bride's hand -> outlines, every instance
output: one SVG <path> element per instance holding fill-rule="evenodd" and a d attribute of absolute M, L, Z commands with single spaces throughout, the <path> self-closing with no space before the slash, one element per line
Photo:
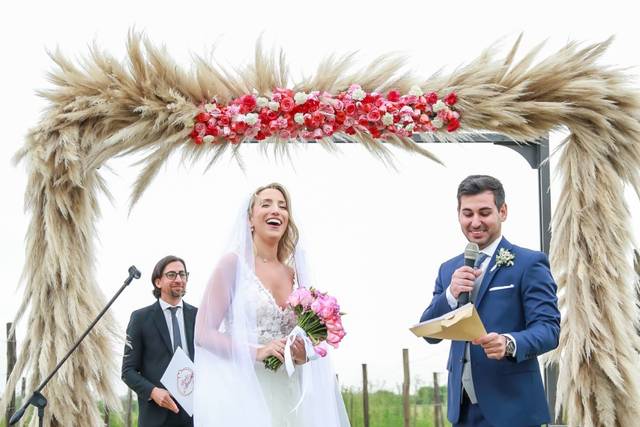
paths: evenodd
<path fill-rule="evenodd" d="M 304 343 L 302 339 L 297 336 L 291 346 L 291 352 L 294 363 L 299 364 L 303 364 L 307 362 L 307 358 L 306 351 Z"/>
<path fill-rule="evenodd" d="M 265 360 L 268 356 L 274 356 L 282 362 L 284 363 L 284 351 L 286 339 L 282 338 L 280 339 L 274 340 L 261 347 L 258 347 L 256 354 L 256 360 L 261 361 Z"/>

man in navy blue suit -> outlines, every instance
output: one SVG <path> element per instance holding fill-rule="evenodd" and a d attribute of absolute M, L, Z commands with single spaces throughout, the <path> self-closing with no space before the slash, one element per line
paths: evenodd
<path fill-rule="evenodd" d="M 503 185 L 497 179 L 484 175 L 473 175 L 463 179 L 458 188 L 458 217 L 461 228 L 468 241 L 477 243 L 481 251 L 476 268 L 465 266 L 463 254 L 459 255 L 442 264 L 437 277 L 432 301 L 421 317 L 421 321 L 438 317 L 458 307 L 458 298 L 461 292 L 469 292 L 471 301 L 475 306 L 488 334 L 471 342 L 452 341 L 447 366 L 448 374 L 448 418 L 454 426 L 474 426 L 513 427 L 536 426 L 549 422 L 549 410 L 546 400 L 537 356 L 557 347 L 560 327 L 560 314 L 557 306 L 556 285 L 550 271 L 548 260 L 544 253 L 512 245 L 502 236 L 501 225 L 507 218 L 507 207 Z M 427 338 L 428 342 L 434 344 L 442 340 Z"/>

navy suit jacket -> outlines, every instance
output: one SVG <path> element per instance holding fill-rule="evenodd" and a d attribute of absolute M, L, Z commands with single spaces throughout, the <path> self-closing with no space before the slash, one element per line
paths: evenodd
<path fill-rule="evenodd" d="M 125 345 L 122 367 L 122 380 L 138 395 L 139 413 L 138 426 L 143 427 L 163 426 L 169 413 L 167 409 L 158 406 L 150 397 L 153 387 L 166 388 L 159 382 L 173 356 L 173 349 L 167 323 L 158 300 L 154 304 L 135 311 L 131 315 L 127 330 L 127 341 Z M 183 313 L 185 329 L 185 334 L 189 356 L 193 361 L 194 349 L 194 327 L 197 308 L 183 301 Z M 190 418 L 178 403 L 181 418 L 188 422 Z"/>
<path fill-rule="evenodd" d="M 543 253 L 513 245 L 503 238 L 489 263 L 474 304 L 487 331 L 512 335 L 517 345 L 516 355 L 498 360 L 488 359 L 481 346 L 470 345 L 473 383 L 481 411 L 488 422 L 497 427 L 510 427 L 539 425 L 550 421 L 549 411 L 544 392 L 537 356 L 557 347 L 560 328 L 560 314 L 557 306 L 556 285 L 550 271 L 547 256 Z M 448 418 L 453 424 L 459 421 L 462 392 L 462 376 L 465 341 L 452 341 L 447 365 L 448 375 Z M 441 265 L 436 282 L 433 298 L 429 306 L 422 315 L 421 321 L 438 317 L 452 310 L 447 300 L 445 292 L 456 269 L 464 265 L 464 259 L 462 254 Z M 515 256 L 513 266 L 495 266 L 495 257 L 501 248 L 508 250 Z M 442 340 L 427 338 L 429 343 L 437 343 Z"/>

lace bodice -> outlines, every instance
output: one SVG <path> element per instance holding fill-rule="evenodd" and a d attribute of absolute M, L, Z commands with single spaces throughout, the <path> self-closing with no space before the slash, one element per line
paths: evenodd
<path fill-rule="evenodd" d="M 256 308 L 257 340 L 259 344 L 265 344 L 275 339 L 286 337 L 296 325 L 296 319 L 295 314 L 292 309 L 288 306 L 284 309 L 278 306 L 271 292 L 265 288 L 256 275 L 252 273 L 252 288 L 251 297 Z M 293 286 L 296 287 L 296 282 Z"/>

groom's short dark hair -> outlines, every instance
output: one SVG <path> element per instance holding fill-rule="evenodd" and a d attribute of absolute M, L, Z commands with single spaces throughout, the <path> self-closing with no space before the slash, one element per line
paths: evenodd
<path fill-rule="evenodd" d="M 460 208 L 461 196 L 477 195 L 486 191 L 491 191 L 494 195 L 495 204 L 498 209 L 505 203 L 505 192 L 502 183 L 497 179 L 488 175 L 471 175 L 467 177 L 459 184 L 457 193 L 458 209 Z"/>

